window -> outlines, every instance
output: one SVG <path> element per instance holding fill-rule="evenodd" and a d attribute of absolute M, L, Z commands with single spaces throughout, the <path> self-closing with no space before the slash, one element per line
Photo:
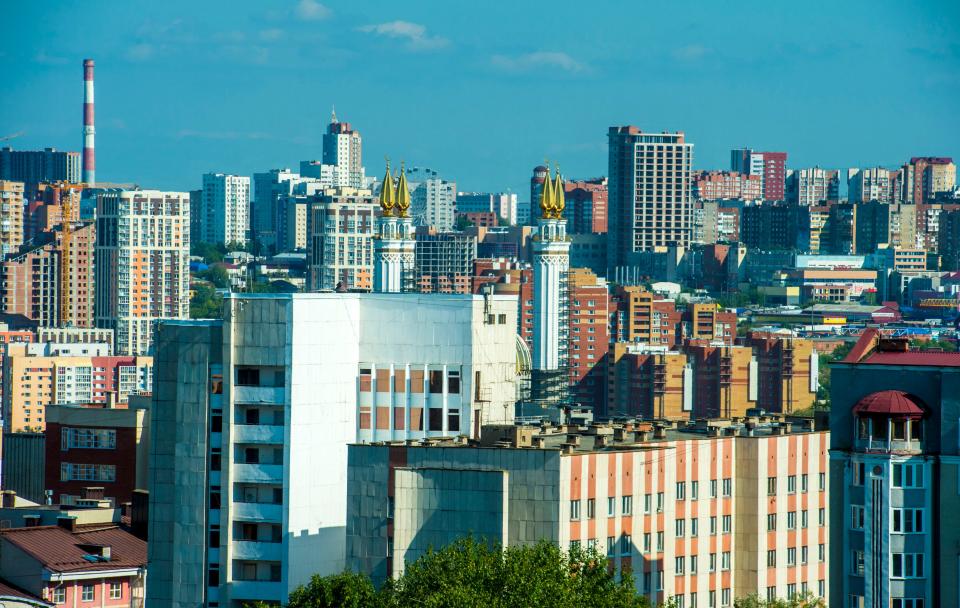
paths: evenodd
<path fill-rule="evenodd" d="M 808 492 L 808 474 L 802 474 L 801 477 L 801 492 L 804 493 Z"/>
<path fill-rule="evenodd" d="M 791 511 L 787 513 L 787 529 L 792 530 L 796 529 L 797 525 L 796 511 Z"/>
<path fill-rule="evenodd" d="M 796 484 L 797 480 L 796 475 L 790 475 L 787 480 L 788 482 L 788 494 L 792 494 L 796 493 Z"/>
<path fill-rule="evenodd" d="M 729 606 L 731 602 L 731 592 L 730 588 L 724 588 L 721 592 L 721 606 Z"/>
<path fill-rule="evenodd" d="M 658 513 L 663 511 L 664 505 L 664 493 L 660 491 L 657 495 L 657 502 L 656 509 Z"/>
<path fill-rule="evenodd" d="M 623 534 L 621 538 L 621 555 L 629 555 L 632 553 L 632 549 L 631 536 L 628 534 Z"/>
<path fill-rule="evenodd" d="M 767 550 L 767 567 L 776 567 L 776 550 Z"/>
<path fill-rule="evenodd" d="M 826 592 L 825 581 L 824 579 L 819 579 L 818 582 L 818 596 L 820 597 L 824 597 Z"/>
<path fill-rule="evenodd" d="M 818 544 L 818 561 L 823 562 L 824 562 L 826 557 L 825 552 L 825 544 L 821 543 L 822 544 Z"/>
<path fill-rule="evenodd" d="M 777 477 L 768 477 L 767 484 L 767 495 L 775 495 L 777 490 Z"/>
<path fill-rule="evenodd" d="M 826 473 L 818 473 L 818 487 L 819 491 L 824 491 L 826 488 Z"/>
<path fill-rule="evenodd" d="M 852 553 L 852 560 L 851 564 L 852 574 L 862 576 L 864 572 L 864 552 L 861 550 L 854 550 Z"/>
<path fill-rule="evenodd" d="M 897 463 L 893 465 L 893 478 L 892 487 L 901 488 L 923 488 L 923 464 Z"/>
<path fill-rule="evenodd" d="M 587 500 L 587 519 L 595 519 L 595 499 L 591 498 Z"/>
<path fill-rule="evenodd" d="M 716 570 L 716 553 L 710 553 L 709 558 L 709 572 L 715 572 Z"/>
<path fill-rule="evenodd" d="M 709 591 L 708 594 L 708 604 L 709 608 L 715 608 L 716 606 L 716 592 L 714 591 Z"/>
<path fill-rule="evenodd" d="M 257 368 L 239 367 L 237 370 L 237 386 L 260 386 L 260 370 Z"/>
<path fill-rule="evenodd" d="M 680 575 L 684 574 L 684 561 L 685 563 L 684 557 L 675 557 L 675 574 Z"/>
<path fill-rule="evenodd" d="M 807 564 L 808 562 L 808 547 L 806 546 L 802 546 L 801 549 L 801 564 Z"/>
<path fill-rule="evenodd" d="M 430 370 L 428 373 L 428 386 L 430 394 L 442 394 L 443 390 L 443 370 Z"/>
<path fill-rule="evenodd" d="M 90 602 L 94 601 L 95 597 L 95 587 L 92 585 L 83 585 L 81 593 L 81 601 L 86 602 Z"/>
<path fill-rule="evenodd" d="M 690 535 L 695 538 L 698 534 L 698 519 L 693 517 L 690 521 Z"/>
<path fill-rule="evenodd" d="M 791 547 L 787 549 L 787 562 L 786 562 L 788 566 L 796 566 L 796 547 Z"/>
<path fill-rule="evenodd" d="M 776 514 L 767 514 L 767 531 L 776 531 L 777 518 Z"/>
<path fill-rule="evenodd" d="M 729 570 L 731 565 L 731 554 L 728 550 L 721 553 L 721 570 Z"/>
<path fill-rule="evenodd" d="M 613 555 L 615 550 L 616 544 L 616 537 L 611 536 L 607 538 L 607 555 Z"/>
<path fill-rule="evenodd" d="M 767 601 L 771 603 L 776 599 L 776 586 L 768 586 L 767 588 L 766 597 Z"/>
<path fill-rule="evenodd" d="M 66 603 L 66 591 L 64 587 L 58 587 L 53 590 L 53 604 L 62 604 Z"/>
<path fill-rule="evenodd" d="M 924 598 L 891 598 L 891 608 L 924 608 Z"/>
<path fill-rule="evenodd" d="M 923 578 L 924 572 L 923 554 L 893 553 L 891 557 L 892 563 L 891 573 L 892 578 Z"/>
<path fill-rule="evenodd" d="M 660 531 L 657 534 L 657 551 L 660 552 L 664 551 L 664 532 Z"/>
<path fill-rule="evenodd" d="M 675 537 L 683 537 L 685 532 L 685 520 L 681 519 L 677 519 L 675 522 Z"/>
<path fill-rule="evenodd" d="M 644 495 L 644 513 L 651 514 L 652 500 L 652 495 L 648 493 Z"/>
<path fill-rule="evenodd" d="M 732 478 L 724 478 L 722 486 L 723 490 L 723 497 L 730 497 L 732 494 Z"/>
<path fill-rule="evenodd" d="M 685 492 L 686 486 L 685 482 L 676 482 L 676 500 L 685 500 Z"/>
<path fill-rule="evenodd" d="M 118 582 L 111 582 L 109 590 L 110 595 L 110 599 L 115 600 L 122 599 L 122 584 Z"/>
<path fill-rule="evenodd" d="M 580 520 L 580 500 L 570 500 L 570 519 L 575 520 Z"/>
<path fill-rule="evenodd" d="M 460 371 L 448 371 L 447 377 L 448 385 L 447 389 L 449 394 L 460 394 Z"/>
<path fill-rule="evenodd" d="M 623 515 L 632 515 L 632 496 L 622 496 L 622 508 L 621 510 Z"/>
<path fill-rule="evenodd" d="M 823 526 L 824 526 L 826 522 L 825 517 L 825 508 L 820 508 L 818 511 L 818 525 L 822 527 Z"/>
<path fill-rule="evenodd" d="M 787 586 L 787 596 L 788 598 L 792 598 L 796 595 L 797 591 L 795 583 L 789 583 Z"/>
<path fill-rule="evenodd" d="M 861 505 L 851 505 L 851 529 L 856 530 L 861 530 L 864 528 L 865 514 L 865 508 Z"/>
<path fill-rule="evenodd" d="M 643 551 L 648 553 L 651 549 L 651 533 L 644 533 L 643 538 Z"/>
<path fill-rule="evenodd" d="M 732 524 L 732 516 L 728 515 L 724 515 L 722 518 L 722 530 L 725 534 L 731 532 Z"/>
<path fill-rule="evenodd" d="M 609 517 L 615 516 L 616 509 L 615 504 L 615 497 L 609 497 L 607 500 L 607 511 Z"/>
<path fill-rule="evenodd" d="M 690 484 L 691 484 L 690 491 L 691 496 L 691 500 L 697 500 L 699 492 L 699 481 L 691 481 Z"/>
<path fill-rule="evenodd" d="M 893 532 L 902 533 L 919 533 L 923 532 L 923 509 L 898 509 L 893 509 L 892 518 L 892 526 Z"/>
<path fill-rule="evenodd" d="M 865 472 L 865 462 L 853 463 L 853 485 L 857 486 L 861 486 L 864 484 Z"/>
<path fill-rule="evenodd" d="M 712 535 L 716 535 L 717 533 L 717 517 L 715 516 L 711 516 L 709 522 L 710 520 L 710 534 Z"/>
<path fill-rule="evenodd" d="M 690 559 L 690 566 L 689 570 L 691 574 L 697 574 L 697 562 L 698 560 L 697 555 L 691 555 L 689 559 Z"/>

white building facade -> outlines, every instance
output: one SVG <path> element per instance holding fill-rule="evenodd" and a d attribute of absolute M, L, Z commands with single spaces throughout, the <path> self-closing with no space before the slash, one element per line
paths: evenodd
<path fill-rule="evenodd" d="M 477 434 L 481 424 L 512 423 L 516 371 L 516 300 L 508 297 L 452 295 L 326 293 L 235 297 L 227 299 L 224 321 L 167 323 L 160 326 L 153 423 L 150 535 L 151 582 L 147 605 L 239 607 L 253 600 L 284 601 L 293 589 L 314 575 L 342 572 L 345 552 L 347 444 L 357 442 Z"/>
<path fill-rule="evenodd" d="M 208 173 L 203 176 L 203 185 L 201 193 L 201 207 L 200 220 L 201 238 L 204 242 L 215 243 L 245 243 L 249 240 L 250 220 L 250 177 L 217 173 Z"/>

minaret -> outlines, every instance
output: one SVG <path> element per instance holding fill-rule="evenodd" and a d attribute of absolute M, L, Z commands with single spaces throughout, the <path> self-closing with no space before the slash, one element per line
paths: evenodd
<path fill-rule="evenodd" d="M 567 385 L 566 354 L 567 342 L 566 333 L 567 291 L 566 284 L 569 267 L 569 252 L 571 244 L 566 234 L 566 221 L 562 216 L 565 203 L 563 182 L 558 167 L 555 181 L 551 181 L 548 169 L 540 200 L 541 216 L 538 221 L 538 234 L 533 240 L 533 273 L 534 277 L 533 342 L 532 397 L 536 401 L 561 401 L 565 398 Z"/>
<path fill-rule="evenodd" d="M 379 237 L 375 240 L 374 265 L 374 292 L 391 292 L 412 291 L 413 285 L 412 277 L 415 258 L 415 245 L 413 224 L 408 212 L 410 204 L 410 196 L 403 170 L 401 170 L 395 190 L 388 162 L 379 198 L 382 214 L 379 223 Z"/>

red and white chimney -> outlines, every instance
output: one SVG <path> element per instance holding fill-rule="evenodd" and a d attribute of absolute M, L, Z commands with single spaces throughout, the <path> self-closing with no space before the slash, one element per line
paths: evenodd
<path fill-rule="evenodd" d="M 83 145 L 82 168 L 82 181 L 88 185 L 95 185 L 95 137 L 94 114 L 94 61 L 86 58 L 83 62 L 84 72 L 84 95 L 83 118 Z"/>

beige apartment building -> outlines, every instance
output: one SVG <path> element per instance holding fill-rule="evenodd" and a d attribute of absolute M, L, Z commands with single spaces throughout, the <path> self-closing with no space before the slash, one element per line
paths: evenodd
<path fill-rule="evenodd" d="M 680 426 L 632 422 L 584 427 L 484 427 L 480 443 L 459 440 L 362 444 L 350 446 L 347 509 L 347 568 L 369 574 L 378 582 L 394 577 L 431 547 L 441 547 L 469 533 L 507 546 L 549 540 L 563 547 L 589 547 L 606 554 L 614 568 L 632 571 L 638 590 L 657 603 L 672 599 L 681 607 L 732 607 L 734 599 L 756 593 L 765 598 L 782 598 L 808 591 L 821 598 L 828 595 L 827 559 L 828 525 L 828 433 L 814 429 L 814 420 L 758 417 Z"/>
<path fill-rule="evenodd" d="M 23 243 L 24 237 L 23 225 L 24 215 L 24 183 L 0 179 L 0 259 L 16 252 Z"/>
<path fill-rule="evenodd" d="M 335 290 L 340 283 L 345 289 L 372 290 L 374 222 L 379 205 L 369 190 L 342 187 L 329 189 L 310 198 L 307 221 L 307 245 L 308 291 Z"/>

